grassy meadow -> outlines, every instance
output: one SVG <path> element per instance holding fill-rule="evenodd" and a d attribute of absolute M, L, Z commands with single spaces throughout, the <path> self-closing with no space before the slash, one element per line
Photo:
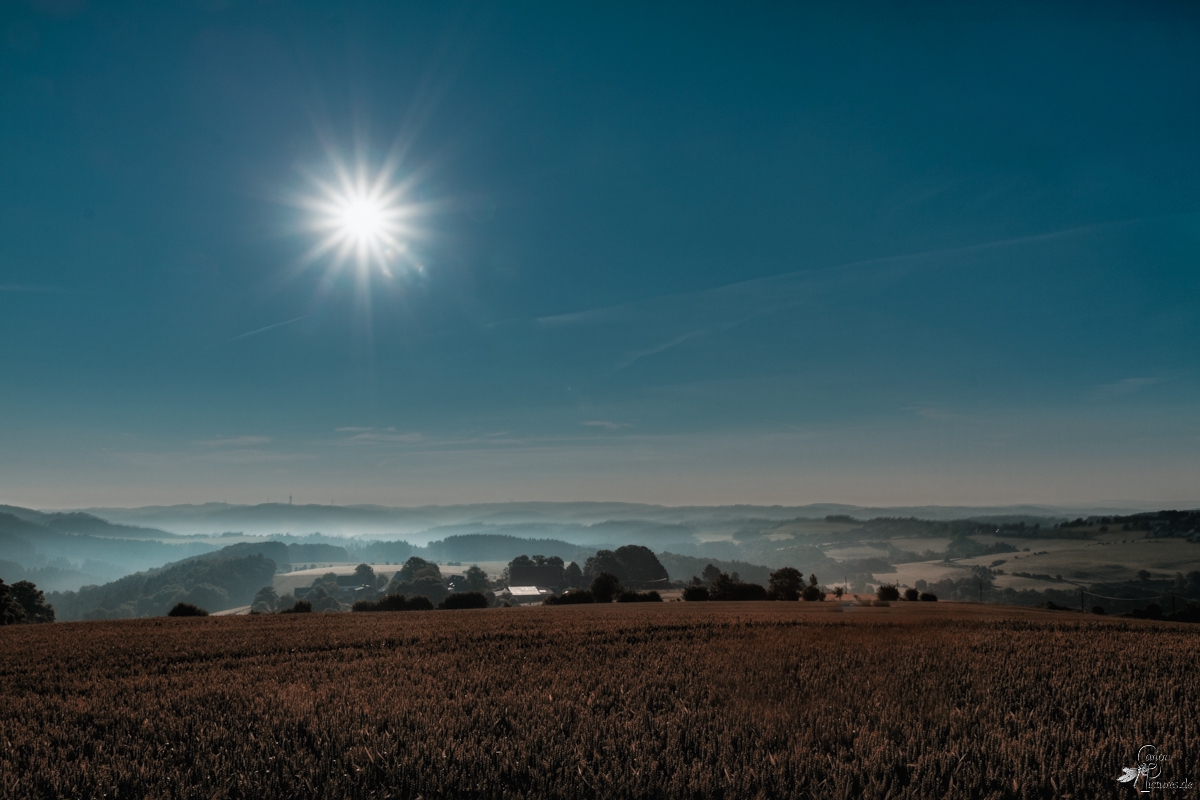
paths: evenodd
<path fill-rule="evenodd" d="M 778 603 L 679 603 L 458 611 L 151 619 L 0 627 L 0 796 L 146 798 L 687 797 L 982 798 L 1129 797 L 1134 790 L 1115 781 L 1145 743 L 1170 756 L 1163 780 L 1200 778 L 1200 726 L 1191 704 L 1200 691 L 1200 631 L 1194 626 L 950 602 L 871 607 Z"/>

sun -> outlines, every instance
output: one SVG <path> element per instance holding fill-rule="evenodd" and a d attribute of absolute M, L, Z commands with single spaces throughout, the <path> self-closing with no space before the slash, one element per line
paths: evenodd
<path fill-rule="evenodd" d="M 391 278 L 395 269 L 413 267 L 419 269 L 408 254 L 409 243 L 416 233 L 413 223 L 417 207 L 406 199 L 406 187 L 395 179 L 395 166 L 389 162 L 373 172 L 364 163 L 351 168 L 335 161 L 332 180 L 313 178 L 314 192 L 301 201 L 310 214 L 309 230 L 317 235 L 317 242 L 309 253 L 309 260 L 331 259 L 334 269 L 353 266 L 364 279 L 374 271 Z"/>
<path fill-rule="evenodd" d="M 386 232 L 386 219 L 385 208 L 368 198 L 354 198 L 345 204 L 339 215 L 339 221 L 344 235 L 357 241 L 363 240 L 370 242 Z"/>

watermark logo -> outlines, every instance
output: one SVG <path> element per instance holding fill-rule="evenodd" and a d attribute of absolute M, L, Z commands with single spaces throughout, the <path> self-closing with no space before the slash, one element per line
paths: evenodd
<path fill-rule="evenodd" d="M 1116 780 L 1121 783 L 1130 783 L 1141 794 L 1148 794 L 1154 789 L 1163 790 L 1192 789 L 1196 785 L 1189 780 L 1175 781 L 1165 781 L 1159 780 L 1163 773 L 1163 765 L 1171 760 L 1170 754 L 1160 753 L 1155 745 L 1144 745 L 1138 750 L 1136 767 L 1123 767 L 1123 774 Z"/>

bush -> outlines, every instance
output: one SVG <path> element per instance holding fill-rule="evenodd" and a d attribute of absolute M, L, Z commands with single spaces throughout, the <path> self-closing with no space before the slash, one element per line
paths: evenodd
<path fill-rule="evenodd" d="M 419 596 L 407 599 L 401 594 L 391 593 L 376 601 L 362 600 L 353 603 L 352 611 L 357 612 L 415 611 L 432 610 L 435 606 L 426 596 Z M 486 597 L 484 601 L 486 608 Z"/>
<path fill-rule="evenodd" d="M 407 610 L 412 611 L 423 611 L 434 610 L 435 606 L 428 597 L 422 595 L 411 598 L 407 601 Z"/>
<path fill-rule="evenodd" d="M 570 591 L 562 595 L 552 595 L 548 597 L 543 601 L 543 605 L 560 605 L 583 604 L 595 603 L 595 601 L 590 591 L 586 590 L 577 590 L 575 591 Z"/>
<path fill-rule="evenodd" d="M 896 586 L 888 584 L 882 584 L 877 589 L 876 594 L 878 600 L 885 602 L 895 601 L 899 600 L 900 596 L 899 590 Z"/>
<path fill-rule="evenodd" d="M 684 601 L 706 601 L 710 599 L 710 594 L 708 588 L 702 585 L 692 585 L 685 588 L 682 595 Z"/>
<path fill-rule="evenodd" d="M 918 590 L 914 588 L 907 588 L 904 593 L 904 599 L 907 601 L 919 601 L 920 594 Z"/>
<path fill-rule="evenodd" d="M 924 592 L 919 595 L 919 600 L 922 601 L 936 602 L 938 598 L 936 594 L 929 592 Z"/>
<path fill-rule="evenodd" d="M 1092 607 L 1091 612 L 1097 615 L 1103 615 L 1106 613 L 1103 607 L 1097 605 Z"/>
<path fill-rule="evenodd" d="M 166 616 L 173 617 L 202 617 L 210 615 L 206 610 L 190 603 L 181 602 L 172 607 Z"/>
<path fill-rule="evenodd" d="M 1152 603 L 1141 609 L 1134 609 L 1129 615 L 1135 618 L 1154 619 L 1162 619 L 1163 615 L 1161 607 L 1156 604 Z"/>
<path fill-rule="evenodd" d="M 488 608 L 489 603 L 487 598 L 483 593 L 476 591 L 456 593 L 449 594 L 444 601 L 438 605 L 438 608 L 447 610 Z"/>
<path fill-rule="evenodd" d="M 298 600 L 289 608 L 282 609 L 279 613 L 311 613 L 313 609 L 312 603 L 306 600 Z"/>
<path fill-rule="evenodd" d="M 651 590 L 652 591 L 641 592 L 629 591 L 623 592 L 616 597 L 617 602 L 624 603 L 647 602 L 662 602 L 662 599 L 658 592 Z"/>
<path fill-rule="evenodd" d="M 823 601 L 825 597 L 825 593 L 821 591 L 818 587 L 814 585 L 806 586 L 801 595 L 801 599 L 805 601 Z"/>
<path fill-rule="evenodd" d="M 768 596 L 765 587 L 758 584 L 746 583 L 733 579 L 722 573 L 713 584 L 709 594 L 709 599 L 717 601 L 766 601 Z"/>

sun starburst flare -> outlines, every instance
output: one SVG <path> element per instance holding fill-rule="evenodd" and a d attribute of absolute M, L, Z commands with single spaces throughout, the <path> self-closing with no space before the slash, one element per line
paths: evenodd
<path fill-rule="evenodd" d="M 361 278 L 367 278 L 373 270 L 390 278 L 398 268 L 421 269 L 409 253 L 409 245 L 416 232 L 413 225 L 417 207 L 406 200 L 406 186 L 395 181 L 395 166 L 389 162 L 373 174 L 362 164 L 352 170 L 340 164 L 335 165 L 335 175 L 332 181 L 313 178 L 316 193 L 300 202 L 313 215 L 307 228 L 320 238 L 308 255 L 309 262 L 330 257 L 335 271 L 353 265 Z"/>

